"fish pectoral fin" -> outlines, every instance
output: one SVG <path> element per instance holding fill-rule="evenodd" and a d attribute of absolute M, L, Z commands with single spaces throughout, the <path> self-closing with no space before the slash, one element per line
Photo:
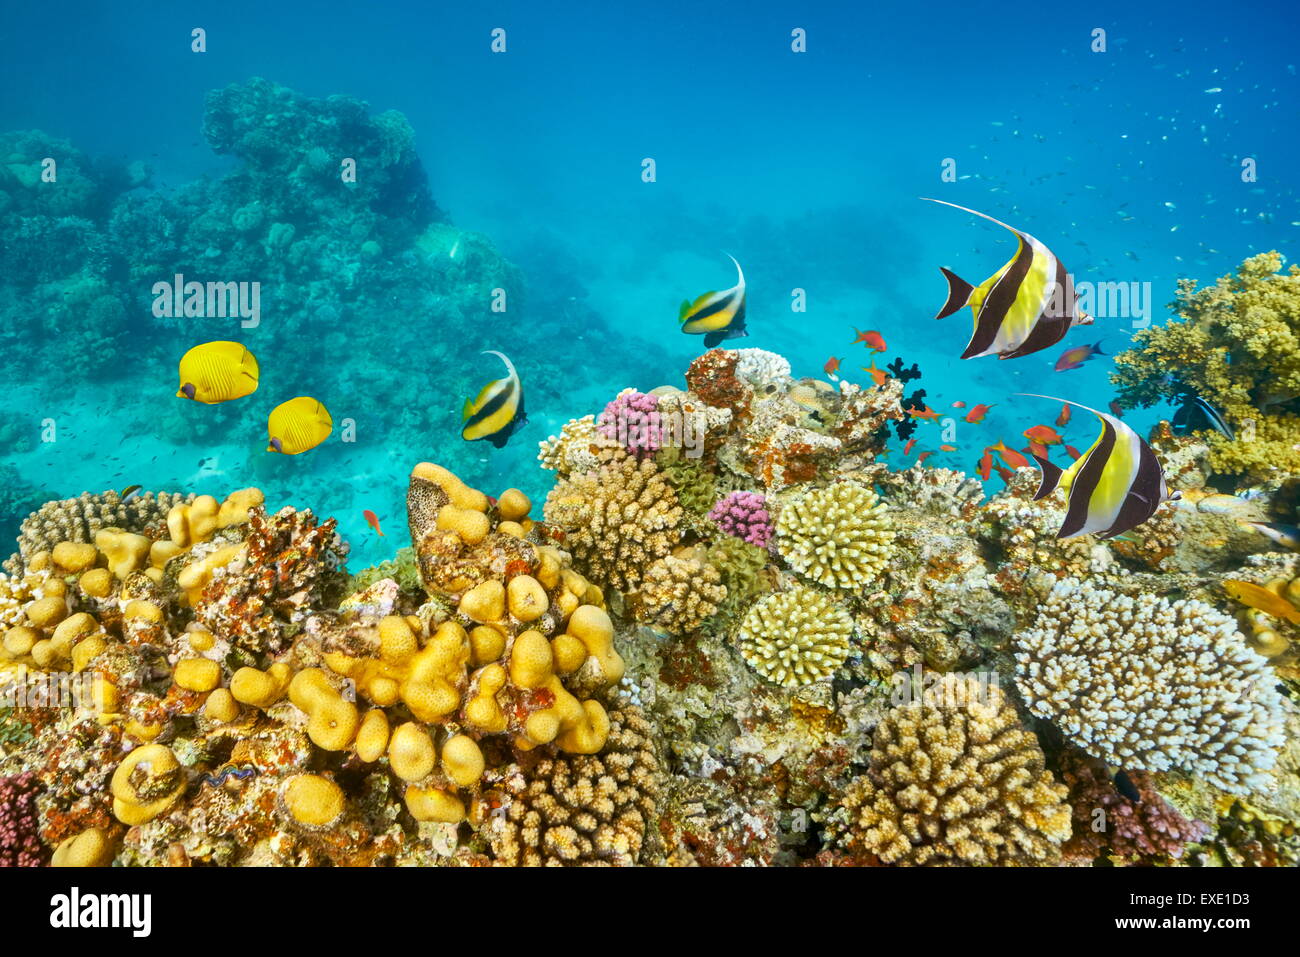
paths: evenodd
<path fill-rule="evenodd" d="M 948 284 L 948 299 L 935 317 L 937 319 L 942 319 L 958 311 L 969 303 L 974 290 L 973 286 L 944 267 L 939 267 Z"/>
<path fill-rule="evenodd" d="M 464 421 L 469 419 L 472 414 L 474 405 L 474 400 L 470 399 L 466 399 L 462 411 L 462 420 Z"/>
<path fill-rule="evenodd" d="M 679 310 L 679 322 L 684 322 L 689 314 L 692 306 L 691 300 L 687 299 L 684 299 L 681 304 Z"/>

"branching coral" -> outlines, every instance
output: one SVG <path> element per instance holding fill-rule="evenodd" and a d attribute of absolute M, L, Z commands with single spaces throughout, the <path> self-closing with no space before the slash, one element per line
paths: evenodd
<path fill-rule="evenodd" d="M 759 493 L 740 490 L 729 493 L 718 501 L 709 511 L 708 518 L 715 522 L 722 531 L 760 548 L 766 547 L 773 533 L 773 528 L 764 496 Z"/>
<path fill-rule="evenodd" d="M 1211 464 L 1216 471 L 1260 476 L 1274 469 L 1300 470 L 1300 452 L 1294 447 L 1300 440 L 1300 332 L 1300 265 L 1292 264 L 1284 273 L 1279 252 L 1262 253 L 1243 261 L 1235 276 L 1224 276 L 1215 285 L 1197 290 L 1195 279 L 1180 280 L 1177 297 L 1178 319 L 1134 334 L 1135 348 L 1115 356 L 1116 371 L 1112 376 L 1126 405 L 1150 405 L 1162 399 L 1177 399 L 1189 394 L 1203 398 L 1216 407 L 1237 432 L 1235 441 L 1217 433 L 1210 435 Z"/>
<path fill-rule="evenodd" d="M 844 843 L 854 853 L 873 856 L 886 863 L 909 865 L 996 865 L 1050 863 L 1057 859 L 1060 845 L 1071 833 L 1070 808 L 1063 802 L 1067 791 L 1044 769 L 1044 755 L 1035 737 L 1021 726 L 1013 706 L 996 686 L 986 685 L 977 693 L 967 678 L 947 675 L 923 698 L 889 710 L 874 731 L 869 771 L 850 785 L 841 800 L 846 819 Z"/>
<path fill-rule="evenodd" d="M 636 587 L 650 564 L 669 553 L 681 536 L 682 509 L 673 490 L 651 459 L 639 462 L 625 455 L 607 455 L 600 469 L 574 476 L 557 484 L 548 495 L 544 509 L 546 520 L 565 531 L 564 543 L 580 569 L 591 577 L 625 591 Z"/>
<path fill-rule="evenodd" d="M 645 620 L 673 634 L 687 634 L 699 628 L 705 621 L 716 613 L 727 592 L 717 569 L 711 565 L 689 557 L 666 556 L 650 566 L 641 585 L 640 594 L 642 613 Z"/>
<path fill-rule="evenodd" d="M 636 708 L 611 711 L 608 743 L 601 755 L 544 757 L 534 763 L 511 766 L 488 776 L 486 783 L 493 806 L 480 809 L 487 817 L 482 826 L 496 863 L 511 865 L 631 865 L 645 861 L 647 848 L 654 843 L 661 775 L 649 724 Z"/>
<path fill-rule="evenodd" d="M 1073 811 L 1073 834 L 1064 848 L 1065 856 L 1090 861 L 1104 854 L 1128 861 L 1159 862 L 1178 859 L 1183 856 L 1185 844 L 1203 841 L 1211 832 L 1204 822 L 1188 820 L 1160 796 L 1149 773 L 1135 770 L 1126 772 L 1139 796 L 1135 801 L 1121 793 L 1104 763 L 1070 749 L 1061 755 L 1060 778 L 1070 790 L 1068 799 Z"/>
<path fill-rule="evenodd" d="M 43 865 L 48 853 L 39 837 L 40 827 L 36 799 L 40 789 L 40 782 L 36 775 L 30 772 L 0 778 L 0 867 L 34 867 Z"/>
<path fill-rule="evenodd" d="M 894 534 L 885 505 L 872 490 L 854 483 L 842 482 L 823 488 L 791 492 L 780 499 L 776 531 L 777 547 L 784 559 L 798 572 L 823 585 L 848 590 L 861 589 L 877 577 L 892 556 Z"/>
<path fill-rule="evenodd" d="M 1037 624 L 1015 636 L 1016 682 L 1033 714 L 1052 721 L 1081 749 L 1118 767 L 1157 771 L 1178 768 L 1195 772 L 1231 794 L 1266 786 L 1281 743 L 1284 714 L 1275 676 L 1265 660 L 1248 647 L 1232 619 L 1200 601 L 1170 601 L 1150 595 L 1126 596 L 1069 578 L 1056 585 L 1037 612 Z"/>
<path fill-rule="evenodd" d="M 633 389 L 626 389 L 607 405 L 595 422 L 597 430 L 606 440 L 615 443 L 630 455 L 641 457 L 654 454 L 663 445 L 664 431 L 658 410 L 659 399 L 657 395 L 641 393 Z"/>
<path fill-rule="evenodd" d="M 58 542 L 91 543 L 102 528 L 118 528 L 131 532 L 148 534 L 153 530 L 153 537 L 164 537 L 166 516 L 174 506 L 192 502 L 196 496 L 164 492 L 148 492 L 133 496 L 124 502 L 115 490 L 98 494 L 84 493 L 78 497 L 46 503 L 24 520 L 18 542 L 19 554 L 5 563 L 5 569 L 13 575 L 19 570 L 21 562 L 40 552 L 52 549 Z"/>
<path fill-rule="evenodd" d="M 848 614 L 820 591 L 797 585 L 788 590 L 762 598 L 747 613 L 739 628 L 738 643 L 741 655 L 752 668 L 767 680 L 786 687 L 800 686 L 829 678 L 848 658 L 853 625 Z"/>
<path fill-rule="evenodd" d="M 594 416 L 588 415 L 581 418 L 566 422 L 558 436 L 552 436 L 540 443 L 538 459 L 543 468 L 555 471 L 562 477 L 599 468 L 598 449 L 603 446 L 603 437 L 597 430 Z"/>

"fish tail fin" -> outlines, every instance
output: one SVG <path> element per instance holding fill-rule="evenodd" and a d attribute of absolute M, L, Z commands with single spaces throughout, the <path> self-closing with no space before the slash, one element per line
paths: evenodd
<path fill-rule="evenodd" d="M 1094 355 L 1107 356 L 1109 355 L 1101 350 L 1101 343 L 1105 340 L 1098 340 L 1092 347 L 1092 351 Z"/>
<path fill-rule="evenodd" d="M 1059 485 L 1063 473 L 1061 469 L 1046 459 L 1031 452 L 1032 457 L 1039 467 L 1042 475 L 1039 488 L 1032 499 L 1038 501 L 1055 491 Z"/>
<path fill-rule="evenodd" d="M 955 313 L 968 304 L 974 290 L 973 286 L 944 267 L 940 267 L 942 273 L 947 281 L 949 290 L 947 300 L 935 318 L 941 319 Z"/>

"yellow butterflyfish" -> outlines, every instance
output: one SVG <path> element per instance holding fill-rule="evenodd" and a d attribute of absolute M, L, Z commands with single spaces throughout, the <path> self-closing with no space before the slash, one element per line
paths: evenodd
<path fill-rule="evenodd" d="M 187 351 L 180 361 L 179 368 L 180 384 L 176 395 L 206 404 L 216 404 L 250 395 L 257 390 L 260 372 L 257 360 L 243 344 L 230 341 L 213 341 L 196 346 Z"/>
<path fill-rule="evenodd" d="M 274 408 L 268 418 L 268 432 L 269 442 L 267 450 L 289 455 L 297 455 L 316 447 L 328 437 L 332 430 L 332 419 L 327 409 L 316 398 L 301 396 L 287 401 Z"/>

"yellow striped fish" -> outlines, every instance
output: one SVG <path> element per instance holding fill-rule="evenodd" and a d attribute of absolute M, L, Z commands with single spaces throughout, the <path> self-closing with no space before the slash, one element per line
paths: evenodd
<path fill-rule="evenodd" d="M 1057 537 L 1063 539 L 1091 533 L 1102 539 L 1111 538 L 1139 526 L 1153 515 L 1161 503 L 1179 498 L 1178 492 L 1170 493 L 1164 478 L 1162 467 L 1151 447 L 1133 430 L 1115 417 L 1076 403 L 1046 396 L 1022 394 L 1068 404 L 1092 413 L 1100 420 L 1103 429 L 1097 440 L 1064 471 L 1043 457 L 1032 455 L 1043 475 L 1034 500 L 1040 500 L 1059 488 L 1067 491 L 1067 513 Z"/>
<path fill-rule="evenodd" d="M 507 441 L 526 421 L 522 384 L 510 359 L 499 351 L 484 351 L 500 358 L 507 368 L 507 376 L 490 382 L 481 389 L 476 398 L 466 400 L 463 409 L 462 438 L 468 441 L 486 440 L 496 448 L 503 448 Z"/>
<path fill-rule="evenodd" d="M 713 348 L 726 339 L 745 337 L 746 287 L 742 270 L 735 258 L 727 255 L 737 267 L 738 283 L 730 289 L 705 293 L 694 301 L 684 300 L 678 313 L 682 332 L 689 334 L 703 334 L 706 348 Z"/>
<path fill-rule="evenodd" d="M 974 315 L 974 331 L 961 359 L 993 355 L 1006 359 L 1020 357 L 1048 348 L 1059 342 L 1073 325 L 1091 324 L 1092 318 L 1077 309 L 1073 282 L 1060 260 L 1037 239 L 983 213 L 940 200 L 922 198 L 980 216 L 1012 232 L 1018 239 L 1017 253 L 1003 266 L 976 288 L 945 268 L 940 268 L 948 283 L 948 299 L 935 318 L 942 319 L 969 305 Z"/>
<path fill-rule="evenodd" d="M 314 448 L 326 440 L 332 430 L 332 419 L 327 409 L 316 398 L 301 396 L 287 401 L 274 408 L 268 418 L 268 436 L 269 442 L 267 450 L 289 455 L 296 455 Z"/>
<path fill-rule="evenodd" d="M 180 384 L 176 395 L 206 404 L 215 404 L 243 397 L 257 391 L 259 380 L 259 364 L 252 354 L 242 343 L 227 341 L 213 341 L 193 347 L 181 358 L 179 366 Z"/>

